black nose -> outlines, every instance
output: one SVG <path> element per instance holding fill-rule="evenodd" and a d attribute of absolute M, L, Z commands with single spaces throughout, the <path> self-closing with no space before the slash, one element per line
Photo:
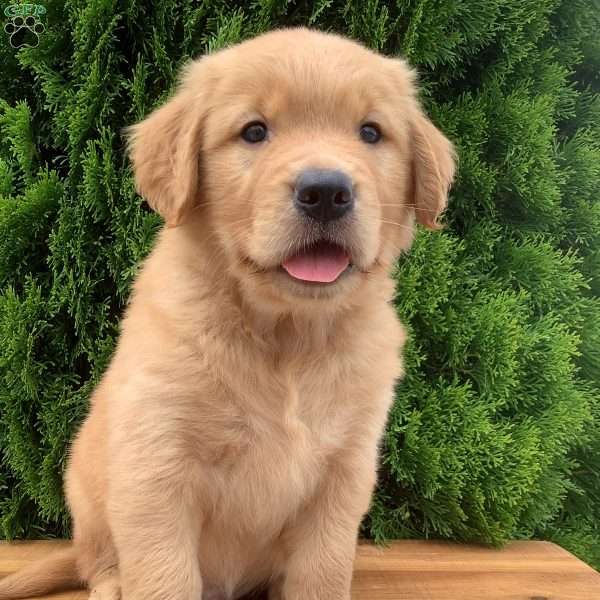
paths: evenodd
<path fill-rule="evenodd" d="M 344 173 L 337 170 L 315 169 L 308 169 L 299 174 L 296 184 L 294 203 L 300 211 L 321 222 L 327 222 L 340 218 L 352 210 L 354 203 L 351 179 Z"/>

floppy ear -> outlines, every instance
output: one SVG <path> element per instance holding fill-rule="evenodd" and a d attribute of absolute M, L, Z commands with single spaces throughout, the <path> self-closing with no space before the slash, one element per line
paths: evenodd
<path fill-rule="evenodd" d="M 200 133 L 201 119 L 197 98 L 183 85 L 175 96 L 164 105 L 150 114 L 145 120 L 127 129 L 129 154 L 133 167 L 137 192 L 144 198 L 153 209 L 162 215 L 167 225 L 172 227 L 177 226 L 197 203 L 201 137 Z"/>
<path fill-rule="evenodd" d="M 412 130 L 414 143 L 413 158 L 413 188 L 416 219 L 419 223 L 431 229 L 440 229 L 438 218 L 446 207 L 448 190 L 453 180 L 455 171 L 455 154 L 452 144 L 433 124 L 422 112 L 418 111 L 412 123 Z"/>

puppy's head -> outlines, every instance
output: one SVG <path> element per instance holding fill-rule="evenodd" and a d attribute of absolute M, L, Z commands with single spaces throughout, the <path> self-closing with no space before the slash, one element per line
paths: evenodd
<path fill-rule="evenodd" d="M 201 235 L 210 235 L 216 242 L 230 272 L 248 292 L 263 299 L 299 307 L 348 298 L 385 275 L 397 254 L 411 244 L 414 221 L 435 229 L 455 170 L 451 144 L 422 113 L 415 95 L 413 74 L 402 60 L 382 57 L 351 41 L 336 36 L 300 29 L 273 32 L 194 62 L 186 70 L 175 96 L 131 130 L 131 153 L 138 191 L 165 219 L 168 226 L 202 222 Z"/>

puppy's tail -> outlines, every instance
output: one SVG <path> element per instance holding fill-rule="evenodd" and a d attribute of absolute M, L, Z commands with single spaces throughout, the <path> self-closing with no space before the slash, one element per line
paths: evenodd
<path fill-rule="evenodd" d="M 0 600 L 15 600 L 34 597 L 68 589 L 81 588 L 83 583 L 77 574 L 76 565 L 76 553 L 72 546 L 59 551 L 47 558 L 29 565 L 21 570 L 0 580 Z"/>

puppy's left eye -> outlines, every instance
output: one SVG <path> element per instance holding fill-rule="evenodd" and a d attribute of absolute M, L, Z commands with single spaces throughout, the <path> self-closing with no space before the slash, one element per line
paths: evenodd
<path fill-rule="evenodd" d="M 245 126 L 241 133 L 241 137 L 246 141 L 250 143 L 258 143 L 263 141 L 266 139 L 268 131 L 267 126 L 263 123 L 259 121 L 255 121 L 250 123 Z"/>
<path fill-rule="evenodd" d="M 382 136 L 381 131 L 378 125 L 374 123 L 366 123 L 361 126 L 360 131 L 360 137 L 365 143 L 374 144 L 380 141 Z"/>

